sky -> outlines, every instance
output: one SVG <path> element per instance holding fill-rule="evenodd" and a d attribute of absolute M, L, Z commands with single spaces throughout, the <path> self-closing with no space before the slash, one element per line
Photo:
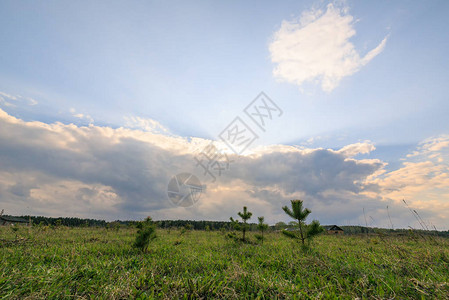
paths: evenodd
<path fill-rule="evenodd" d="M 228 220 L 246 205 L 254 216 L 263 216 L 271 224 L 290 221 L 281 208 L 293 199 L 301 199 L 312 212 L 309 218 L 319 220 L 322 224 L 363 225 L 391 228 L 422 228 L 412 210 L 417 211 L 427 227 L 449 230 L 449 85 L 449 33 L 449 1 L 283 1 L 279 3 L 268 1 L 0 1 L 0 208 L 12 215 L 70 216 L 111 220 L 142 219 L 149 215 L 157 219 Z M 201 182 L 202 192 L 194 205 L 187 207 L 175 205 L 166 192 L 171 179 L 182 173 L 194 174 Z M 228 139 L 236 127 L 252 134 L 251 143 L 239 148 Z M 213 160 L 204 160 L 211 147 L 216 147 Z"/>

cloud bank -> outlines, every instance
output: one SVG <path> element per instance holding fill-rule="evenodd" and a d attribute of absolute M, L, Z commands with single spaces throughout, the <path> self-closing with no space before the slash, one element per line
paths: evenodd
<path fill-rule="evenodd" d="M 385 206 L 389 205 L 395 226 L 415 226 L 413 217 L 401 202 L 402 195 L 430 221 L 441 228 L 447 220 L 446 210 L 449 193 L 448 147 L 449 137 L 444 136 L 424 141 L 410 157 L 406 157 L 402 167 L 394 171 L 386 172 L 386 163 L 378 159 L 357 159 L 357 154 L 366 154 L 376 149 L 370 142 L 347 145 L 339 150 L 278 145 L 256 148 L 247 156 L 229 156 L 235 162 L 213 183 L 196 164 L 194 158 L 198 151 L 210 142 L 204 139 L 169 136 L 156 132 L 125 128 L 112 128 L 96 126 L 77 126 L 73 124 L 30 122 L 23 121 L 0 110 L 0 204 L 10 214 L 29 214 L 53 216 L 73 216 L 108 219 L 140 219 L 150 215 L 156 219 L 190 219 L 227 220 L 246 204 L 256 216 L 265 216 L 268 222 L 289 221 L 280 208 L 292 199 L 302 198 L 312 210 L 312 217 L 326 224 L 363 224 L 363 207 L 376 223 L 369 225 L 389 227 Z M 169 200 L 166 193 L 167 185 L 171 177 L 182 172 L 193 172 L 207 187 L 198 203 L 190 208 L 175 207 Z"/>
<path fill-rule="evenodd" d="M 322 90 L 329 92 L 336 88 L 342 79 L 355 73 L 385 49 L 387 36 L 373 49 L 362 58 L 350 40 L 356 33 L 354 26 L 354 18 L 347 13 L 348 8 L 339 8 L 330 3 L 325 10 L 312 10 L 304 12 L 298 20 L 283 21 L 281 27 L 274 35 L 273 40 L 269 46 L 272 62 L 276 65 L 272 74 L 277 78 L 300 86 L 308 82 L 316 83 L 320 82 Z"/>

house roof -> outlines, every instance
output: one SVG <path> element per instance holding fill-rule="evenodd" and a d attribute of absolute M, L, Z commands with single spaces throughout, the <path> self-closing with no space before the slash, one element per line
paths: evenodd
<path fill-rule="evenodd" d="M 28 221 L 22 218 L 15 217 L 9 216 L 0 216 L 0 220 L 3 221 L 14 223 L 28 223 Z"/>
<path fill-rule="evenodd" d="M 336 225 L 324 225 L 322 226 L 325 230 L 330 231 L 328 230 L 344 231 L 342 228 Z M 296 227 L 289 227 L 291 228 L 287 228 L 284 230 L 289 231 L 295 231 L 300 230 Z"/>
<path fill-rule="evenodd" d="M 345 231 L 342 228 L 336 225 L 325 225 L 321 227 L 325 228 L 328 232 L 330 230 Z"/>

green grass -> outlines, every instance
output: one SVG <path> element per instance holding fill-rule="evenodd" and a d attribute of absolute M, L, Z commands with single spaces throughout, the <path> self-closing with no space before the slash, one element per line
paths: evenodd
<path fill-rule="evenodd" d="M 241 244 L 226 238 L 224 234 L 217 232 L 193 231 L 180 235 L 180 231 L 157 230 L 158 237 L 151 244 L 147 254 L 132 248 L 137 229 L 107 230 L 103 228 L 61 228 L 57 229 L 19 228 L 18 236 L 27 239 L 17 242 L 5 243 L 15 239 L 15 232 L 4 226 L 0 231 L 2 241 L 0 245 L 0 297 L 13 299 L 34 298 L 171 298 L 257 298 L 261 299 L 284 298 L 308 299 L 325 298 L 353 299 L 404 298 L 423 299 L 432 298 L 449 299 L 449 240 L 438 238 L 422 240 L 403 237 L 327 236 L 323 235 L 316 238 L 311 251 L 302 251 L 299 245 L 278 233 L 268 233 L 263 245 L 255 244 Z M 255 242 L 254 233 L 249 233 L 250 239 Z"/>

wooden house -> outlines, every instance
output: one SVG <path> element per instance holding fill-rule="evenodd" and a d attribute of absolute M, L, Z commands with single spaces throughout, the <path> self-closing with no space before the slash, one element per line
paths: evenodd
<path fill-rule="evenodd" d="M 336 235 L 340 235 L 344 234 L 344 230 L 340 227 L 336 225 L 324 225 L 326 226 L 321 226 L 326 230 L 327 234 Z"/>

